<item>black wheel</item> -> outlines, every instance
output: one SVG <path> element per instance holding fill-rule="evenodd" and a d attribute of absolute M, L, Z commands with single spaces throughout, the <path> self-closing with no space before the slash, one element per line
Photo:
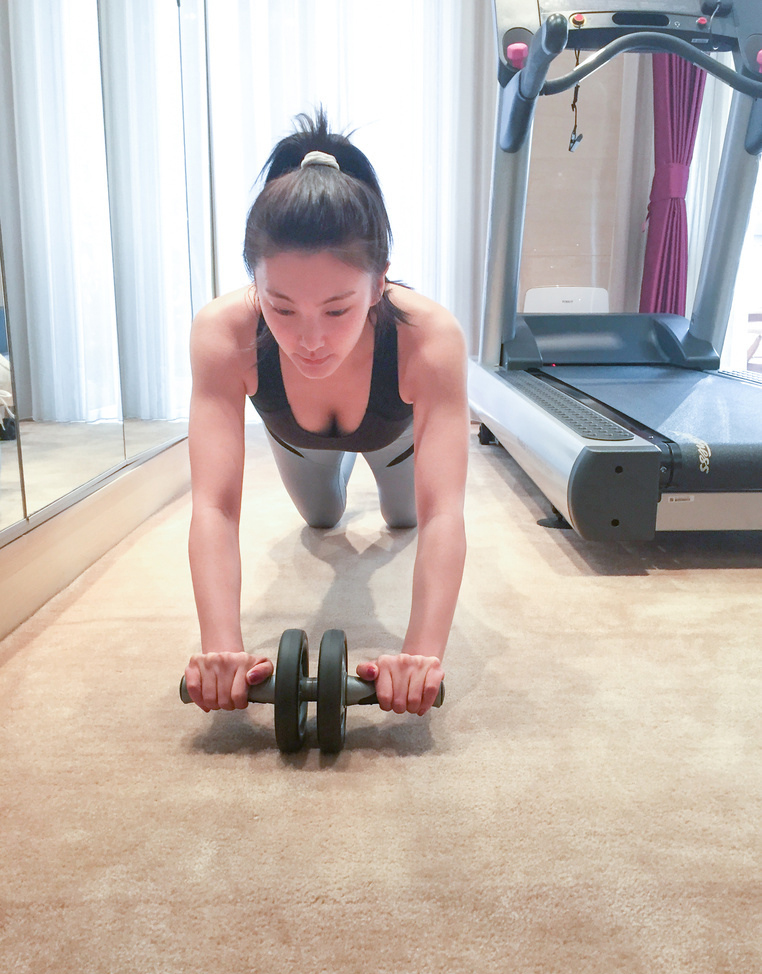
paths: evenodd
<path fill-rule="evenodd" d="M 325 632 L 321 641 L 319 653 L 317 683 L 317 734 L 320 751 L 330 753 L 337 753 L 343 748 L 345 739 L 346 717 L 347 640 L 344 631 L 333 629 Z"/>
<path fill-rule="evenodd" d="M 274 718 L 276 742 L 281 752 L 288 753 L 295 752 L 303 746 L 306 734 L 307 701 L 302 699 L 300 684 L 301 679 L 308 677 L 308 641 L 304 630 L 290 629 L 283 632 L 279 646 L 276 669 L 274 692 Z"/>

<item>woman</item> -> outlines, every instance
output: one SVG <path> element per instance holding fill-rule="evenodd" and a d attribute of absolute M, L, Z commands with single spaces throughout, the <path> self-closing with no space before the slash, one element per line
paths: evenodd
<path fill-rule="evenodd" d="M 439 305 L 386 279 L 391 234 L 380 188 L 368 159 L 345 137 L 329 132 L 322 110 L 314 121 L 299 115 L 297 131 L 277 145 L 268 161 L 265 186 L 248 214 L 244 255 L 253 284 L 206 305 L 194 321 L 191 342 L 193 381 L 189 434 L 193 495 L 189 551 L 203 653 L 193 656 L 185 672 L 189 695 L 204 710 L 245 708 L 248 686 L 264 681 L 273 671 L 272 661 L 245 652 L 240 627 L 241 568 L 238 536 L 244 462 L 244 403 L 248 395 L 263 418 L 282 481 L 303 517 L 314 528 L 333 527 L 343 515 L 347 481 L 357 452 L 365 455 L 377 481 L 382 515 L 391 528 L 419 526 L 410 619 L 400 655 L 384 655 L 356 667 L 360 678 L 374 680 L 381 709 L 423 715 L 430 709 L 444 675 L 442 663 L 461 581 L 466 548 L 463 518 L 469 423 L 465 381 L 466 357 L 462 333 L 455 319 Z"/>

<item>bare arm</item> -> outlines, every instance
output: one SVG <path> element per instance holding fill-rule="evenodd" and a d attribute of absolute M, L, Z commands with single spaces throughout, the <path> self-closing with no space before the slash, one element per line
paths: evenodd
<path fill-rule="evenodd" d="M 463 512 L 468 452 L 469 419 L 466 388 L 466 357 L 464 340 L 458 324 L 441 308 L 433 312 L 434 320 L 411 340 L 409 333 L 405 339 L 410 343 L 404 373 L 406 394 L 414 403 L 416 509 L 418 518 L 418 544 L 414 568 L 410 619 L 400 657 L 382 656 L 373 663 L 359 665 L 358 672 L 363 678 L 376 680 L 376 691 L 383 709 L 424 714 L 431 707 L 444 674 L 441 664 L 447 644 L 462 579 L 466 549 Z"/>
<path fill-rule="evenodd" d="M 261 660 L 244 653 L 240 622 L 241 570 L 239 528 L 244 462 L 245 365 L 233 331 L 221 320 L 219 311 L 212 306 L 202 311 L 194 323 L 191 341 L 193 379 L 189 431 L 193 508 L 189 540 L 189 557 L 200 629 L 202 654 L 193 657 L 185 673 L 191 698 L 205 709 L 245 707 L 247 676 Z M 273 670 L 267 662 L 249 682 L 258 682 Z"/>
<path fill-rule="evenodd" d="M 411 612 L 402 652 L 443 658 L 455 610 L 465 562 L 466 544 L 463 510 L 467 467 L 469 422 L 466 388 L 465 351 L 460 329 L 439 337 L 435 348 L 431 342 L 423 352 L 420 368 L 421 377 L 415 400 L 415 483 L 419 533 L 413 580 Z"/>
<path fill-rule="evenodd" d="M 241 377 L 231 373 L 231 348 L 219 343 L 211 316 L 202 312 L 194 324 L 191 342 L 193 389 L 190 408 L 189 443 L 193 497 L 193 509 L 189 541 L 189 555 L 200 628 L 203 651 L 243 651 L 240 624 L 240 597 L 241 577 L 238 533 L 244 461 L 244 413 L 245 391 Z"/>

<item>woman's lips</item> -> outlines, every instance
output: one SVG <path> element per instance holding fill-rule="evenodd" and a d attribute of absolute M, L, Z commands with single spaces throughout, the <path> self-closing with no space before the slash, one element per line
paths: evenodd
<path fill-rule="evenodd" d="M 332 356 L 328 355 L 321 357 L 307 357 L 300 355 L 296 355 L 299 361 L 308 366 L 312 366 L 314 367 L 322 365 Z"/>

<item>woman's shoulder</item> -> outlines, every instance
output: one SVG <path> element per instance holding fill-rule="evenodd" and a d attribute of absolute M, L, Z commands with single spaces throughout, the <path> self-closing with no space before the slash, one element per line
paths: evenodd
<path fill-rule="evenodd" d="M 231 370 L 241 370 L 247 389 L 256 373 L 256 328 L 259 316 L 255 293 L 251 285 L 221 296 L 208 303 L 194 317 L 191 334 L 191 356 L 195 370 L 223 371 L 229 374 Z"/>
<path fill-rule="evenodd" d="M 256 330 L 259 313 L 254 290 L 249 286 L 221 296 L 208 303 L 197 313 L 193 321 L 191 336 L 192 350 L 215 349 L 222 353 L 255 346 Z"/>
<path fill-rule="evenodd" d="M 250 285 L 217 297 L 201 308 L 194 318 L 193 325 L 193 332 L 225 334 L 232 334 L 255 327 L 258 316 L 258 310 L 256 304 L 256 293 L 252 285 Z"/>
<path fill-rule="evenodd" d="M 410 289 L 391 284 L 389 298 L 405 315 L 406 323 L 397 327 L 399 355 L 400 391 L 406 390 L 412 402 L 421 390 L 417 388 L 422 382 L 426 386 L 437 383 L 448 374 L 460 374 L 464 369 L 466 358 L 466 347 L 463 331 L 457 319 L 446 308 L 429 298 Z"/>
<path fill-rule="evenodd" d="M 413 347 L 423 347 L 444 342 L 460 347 L 463 345 L 463 331 L 456 317 L 441 305 L 429 298 L 411 289 L 400 285 L 390 284 L 388 293 L 391 301 L 405 315 L 405 323 L 398 326 L 398 335 Z"/>

